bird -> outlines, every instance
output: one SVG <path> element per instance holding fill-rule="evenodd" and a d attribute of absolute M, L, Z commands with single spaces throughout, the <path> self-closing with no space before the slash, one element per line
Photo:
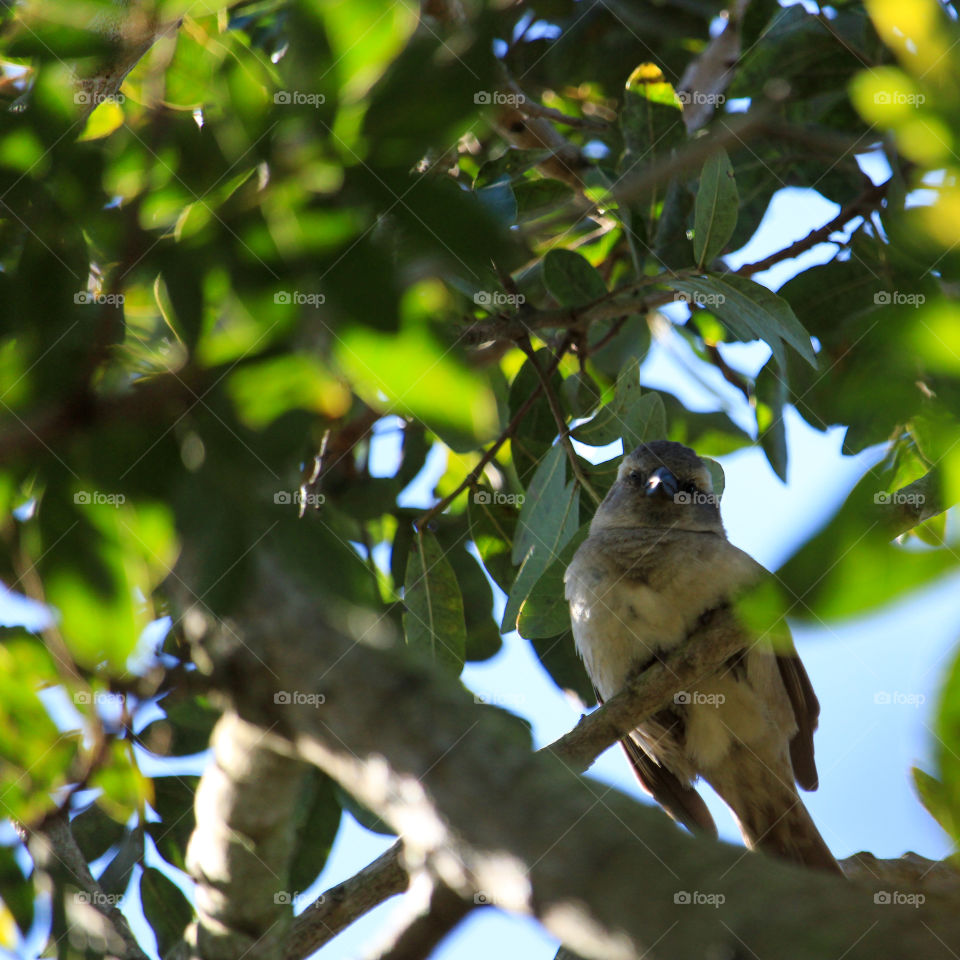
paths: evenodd
<path fill-rule="evenodd" d="M 727 539 L 709 469 L 693 449 L 674 441 L 645 442 L 623 458 L 613 485 L 597 509 L 587 535 L 567 567 L 564 579 L 575 643 L 601 703 L 619 692 L 642 670 L 665 657 L 688 637 L 708 612 L 733 605 L 737 597 L 769 575 L 761 565 Z M 821 709 L 808 676 L 790 638 L 774 647 L 744 630 L 744 646 L 693 691 L 679 691 L 673 702 L 639 724 L 622 743 L 642 787 L 678 822 L 694 832 L 717 837 L 717 826 L 694 784 L 699 777 L 708 783 L 733 811 L 746 846 L 808 867 L 842 873 L 801 799 L 796 785 L 812 791 L 819 785 L 812 741 Z"/>

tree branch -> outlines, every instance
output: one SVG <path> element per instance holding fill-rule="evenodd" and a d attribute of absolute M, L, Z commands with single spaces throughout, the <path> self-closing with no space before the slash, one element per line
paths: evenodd
<path fill-rule="evenodd" d="M 399 840 L 379 857 L 352 877 L 326 891 L 293 921 L 285 946 L 285 960 L 304 960 L 360 917 L 391 897 L 406 890 L 409 878 L 400 858 L 401 844 Z"/>
<path fill-rule="evenodd" d="M 843 955 L 846 960 L 892 960 L 960 945 L 960 919 L 953 908 L 931 902 L 906 911 L 878 906 L 862 887 L 680 831 L 661 812 L 576 776 L 548 752 L 533 754 L 515 720 L 499 711 L 477 708 L 457 681 L 405 649 L 371 649 L 325 626 L 321 608 L 271 572 L 279 567 L 264 557 L 262 591 L 208 650 L 217 667 L 213 678 L 247 719 L 290 741 L 305 759 L 318 765 L 402 835 L 406 854 L 469 902 L 478 891 L 505 909 L 532 913 L 556 936 L 586 958 L 699 957 L 714 955 L 776 956 L 781 960 L 811 960 Z M 303 703 L 276 704 L 272 696 L 278 684 L 325 695 L 321 710 Z M 713 896 L 717 909 L 703 910 L 684 902 L 690 890 Z M 771 911 L 770 904 L 790 903 L 790 910 Z M 485 803 L 475 800 L 481 784 Z"/>

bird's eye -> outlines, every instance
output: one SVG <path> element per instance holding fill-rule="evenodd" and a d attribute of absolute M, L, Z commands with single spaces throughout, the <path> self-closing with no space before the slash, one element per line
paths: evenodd
<path fill-rule="evenodd" d="M 645 482 L 645 477 L 642 471 L 638 470 L 632 470 L 628 476 L 629 481 L 636 486 L 643 486 Z"/>
<path fill-rule="evenodd" d="M 681 486 L 681 490 L 686 493 L 693 495 L 699 492 L 696 484 L 692 481 L 688 481 Z"/>

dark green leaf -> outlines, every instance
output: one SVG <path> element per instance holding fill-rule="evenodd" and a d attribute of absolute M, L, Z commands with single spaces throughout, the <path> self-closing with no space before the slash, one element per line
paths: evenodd
<path fill-rule="evenodd" d="M 736 225 L 739 201 L 733 169 L 726 151 L 721 150 L 706 161 L 701 172 L 696 198 L 693 247 L 697 264 L 701 266 L 709 264 L 719 255 L 730 238 Z"/>
<path fill-rule="evenodd" d="M 192 921 L 194 913 L 193 908 L 178 886 L 160 871 L 152 867 L 145 867 L 140 879 L 140 896 L 144 914 L 156 937 L 158 950 L 161 957 L 167 954 L 182 938 L 187 925 Z"/>
<path fill-rule="evenodd" d="M 341 817 L 341 807 L 338 801 L 334 782 L 327 775 L 316 769 L 306 771 L 297 805 L 297 824 L 293 858 L 290 866 L 289 881 L 291 889 L 298 891 L 307 890 L 323 869 L 339 829 Z"/>
<path fill-rule="evenodd" d="M 408 645 L 428 652 L 435 661 L 446 666 L 458 675 L 464 666 L 466 639 L 463 599 L 451 565 L 443 553 L 434 535 L 425 531 L 416 533 L 408 560 L 404 592 L 405 611 L 403 619 L 405 637 Z"/>
<path fill-rule="evenodd" d="M 106 814 L 98 804 L 95 802 L 71 820 L 70 828 L 85 860 L 91 862 L 103 856 L 111 846 L 120 842 L 125 833 L 125 827 Z"/>
<path fill-rule="evenodd" d="M 549 292 L 561 306 L 573 308 L 579 307 L 601 298 L 607 294 L 606 286 L 599 272 L 581 255 L 573 251 L 558 248 L 549 251 L 543 259 L 543 278 Z"/>
<path fill-rule="evenodd" d="M 589 533 L 589 523 L 583 525 L 564 547 L 555 561 L 547 568 L 531 591 L 521 607 L 517 622 L 517 630 L 525 639 L 538 639 L 554 637 L 570 630 L 569 607 L 565 597 L 564 576 L 567 568 L 580 544 L 585 540 Z"/>

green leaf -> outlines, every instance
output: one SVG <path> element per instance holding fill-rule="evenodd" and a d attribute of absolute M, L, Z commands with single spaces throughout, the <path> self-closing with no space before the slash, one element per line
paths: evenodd
<path fill-rule="evenodd" d="M 788 303 L 765 287 L 749 279 L 731 274 L 716 275 L 710 274 L 703 278 L 683 279 L 669 279 L 667 283 L 670 287 L 686 294 L 693 303 L 706 307 L 727 325 L 740 339 L 749 339 L 743 334 L 745 330 L 768 343 L 782 370 L 786 368 L 786 357 L 782 341 L 789 343 L 812 367 L 817 368 L 817 361 L 810 340 L 810 336 L 797 319 Z"/>
<path fill-rule="evenodd" d="M 527 170 L 546 160 L 552 155 L 552 151 L 548 149 L 536 149 L 526 150 L 509 148 L 500 157 L 486 162 L 481 166 L 473 185 L 476 190 L 494 183 L 505 178 L 511 180 L 520 176 Z M 568 194 L 571 189 L 567 187 Z"/>
<path fill-rule="evenodd" d="M 25 877 L 16 860 L 13 847 L 4 846 L 0 848 L 0 891 L 2 891 L 2 903 L 9 911 L 16 923 L 22 937 L 26 937 L 33 923 L 35 893 L 33 879 Z M 9 944 L 9 936 L 4 936 L 4 940 Z"/>
<path fill-rule="evenodd" d="M 542 459 L 550 448 L 558 432 L 557 424 L 546 396 L 541 391 L 528 410 L 510 444 L 517 475 L 521 483 L 526 486 Z M 540 386 L 541 380 L 534 366 L 535 362 L 541 371 L 547 370 L 552 359 L 550 351 L 544 348 L 526 360 L 514 378 L 509 391 L 509 414 L 511 419 Z M 562 390 L 562 378 L 557 370 L 547 381 L 556 395 Z"/>
<path fill-rule="evenodd" d="M 164 859 L 180 869 L 185 869 L 186 848 L 195 825 L 194 803 L 198 781 L 198 777 L 164 776 L 153 778 L 154 794 L 153 806 L 160 818 L 159 822 L 147 823 L 146 828 Z"/>
<path fill-rule="evenodd" d="M 504 592 L 508 592 L 514 577 L 514 568 L 511 558 L 511 549 L 518 518 L 516 502 L 508 502 L 506 495 L 498 495 L 488 487 L 482 485 L 477 487 L 468 500 L 468 515 L 471 535 L 488 573 Z"/>
<path fill-rule="evenodd" d="M 459 675 L 465 660 L 466 630 L 462 595 L 451 565 L 443 553 L 434 535 L 429 532 L 417 532 L 408 560 L 404 592 L 405 610 L 403 620 L 406 641 L 409 646 L 428 651 L 433 660 L 446 666 Z"/>
<path fill-rule="evenodd" d="M 697 264 L 701 266 L 708 264 L 719 255 L 730 238 L 736 225 L 739 201 L 733 169 L 726 151 L 721 150 L 707 159 L 703 167 L 696 196 L 693 246 Z"/>
<path fill-rule="evenodd" d="M 563 496 L 566 479 L 566 452 L 564 446 L 558 443 L 550 449 L 539 465 L 529 485 L 520 512 L 516 534 L 513 542 L 512 559 L 514 564 L 520 563 L 533 545 L 555 541 L 556 526 L 563 521 L 558 515 L 557 506 Z"/>
<path fill-rule="evenodd" d="M 306 890 L 323 870 L 339 828 L 342 810 L 337 798 L 334 781 L 320 770 L 312 769 L 306 772 L 297 804 L 297 817 L 296 838 L 289 876 L 290 888 L 296 891 Z"/>
<path fill-rule="evenodd" d="M 98 803 L 94 802 L 86 809 L 74 817 L 70 823 L 71 831 L 86 861 L 91 862 L 103 856 L 110 847 L 120 842 L 125 833 L 124 825 L 118 822 L 107 814 Z"/>
<path fill-rule="evenodd" d="M 951 798 L 950 792 L 942 781 L 917 767 L 912 767 L 911 772 L 915 788 L 924 807 L 948 835 L 956 839 L 960 834 L 958 815 L 960 811 L 955 797 Z"/>
<path fill-rule="evenodd" d="M 207 748 L 213 727 L 221 712 L 199 698 L 172 701 L 168 698 L 160 704 L 166 712 L 166 717 L 152 722 L 140 732 L 137 738 L 139 743 L 153 753 L 164 756 L 186 756 L 200 753 Z"/>
<path fill-rule="evenodd" d="M 144 854 L 144 831 L 139 826 L 128 832 L 117 853 L 98 878 L 98 882 L 104 893 L 109 896 L 121 896 L 126 891 L 133 869 L 138 863 L 142 863 Z"/>
<path fill-rule="evenodd" d="M 156 937 L 158 952 L 161 957 L 165 955 L 182 940 L 185 929 L 192 920 L 194 915 L 193 908 L 179 887 L 160 871 L 153 867 L 146 866 L 143 870 L 140 880 L 140 896 L 144 914 Z"/>
<path fill-rule="evenodd" d="M 501 626 L 502 632 L 515 629 L 519 612 L 523 603 L 541 576 L 576 532 L 579 526 L 579 486 L 574 479 L 564 486 L 563 449 L 557 444 L 542 462 L 528 491 L 518 527 L 518 536 L 528 545 L 519 571 L 510 591 Z M 514 541 L 514 556 L 518 555 Z"/>
<path fill-rule="evenodd" d="M 596 704 L 595 692 L 581 659 L 577 653 L 572 633 L 568 631 L 560 635 L 548 638 L 535 638 L 530 641 L 541 664 L 560 689 L 573 691 L 587 708 Z"/>
<path fill-rule="evenodd" d="M 653 391 L 643 392 L 639 382 L 639 361 L 635 357 L 622 367 L 616 383 L 614 398 L 597 413 L 592 420 L 577 427 L 573 432 L 574 439 L 595 446 L 602 446 L 622 438 L 625 452 L 629 452 L 641 443 L 665 438 L 667 430 L 665 409 L 660 395 Z"/>
<path fill-rule="evenodd" d="M 570 630 L 569 606 L 565 598 L 564 575 L 576 551 L 589 534 L 590 523 L 582 526 L 541 576 L 521 606 L 517 622 L 517 631 L 526 639 L 550 638 Z"/>
<path fill-rule="evenodd" d="M 771 466 L 779 478 L 786 484 L 787 478 L 788 453 L 783 409 L 789 397 L 785 375 L 779 368 L 772 357 L 759 372 L 756 382 L 756 415 L 759 433 L 759 442 Z"/>
<path fill-rule="evenodd" d="M 342 809 L 350 814 L 360 825 L 373 832 L 387 836 L 395 836 L 394 831 L 375 814 L 357 800 L 339 785 L 335 785 L 335 796 Z"/>
<path fill-rule="evenodd" d="M 574 195 L 572 188 L 561 181 L 550 178 L 540 178 L 536 179 L 523 179 L 512 184 L 519 218 L 526 219 L 548 212 L 572 199 Z"/>
<path fill-rule="evenodd" d="M 558 248 L 549 251 L 543 259 L 543 280 L 549 292 L 562 307 L 576 308 L 585 305 L 606 295 L 607 289 L 602 277 L 596 269 L 581 255 L 573 251 Z"/>

